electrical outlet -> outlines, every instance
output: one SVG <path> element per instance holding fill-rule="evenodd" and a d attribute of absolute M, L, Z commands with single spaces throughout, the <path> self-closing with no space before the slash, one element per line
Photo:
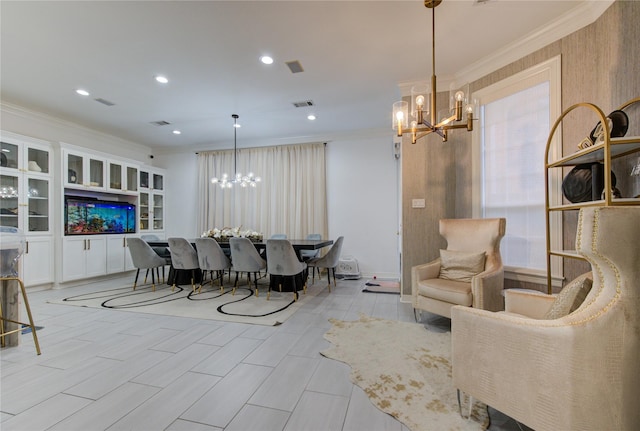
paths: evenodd
<path fill-rule="evenodd" d="M 425 200 L 426 199 L 412 199 L 412 208 L 425 208 L 426 205 Z"/>

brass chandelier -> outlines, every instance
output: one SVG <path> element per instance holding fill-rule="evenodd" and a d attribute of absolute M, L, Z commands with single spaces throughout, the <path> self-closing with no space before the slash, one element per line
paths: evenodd
<path fill-rule="evenodd" d="M 405 100 L 393 103 L 393 130 L 396 130 L 398 138 L 407 133 L 411 133 L 413 145 L 419 139 L 431 133 L 435 133 L 442 137 L 444 143 L 448 140 L 448 131 L 455 129 L 465 129 L 469 131 L 473 131 L 473 105 L 468 98 L 469 94 L 459 90 L 453 94 L 449 116 L 437 122 L 435 59 L 435 9 L 443 0 L 424 0 L 424 6 L 432 10 L 432 65 L 431 88 L 430 95 L 428 89 L 411 88 L 411 112 L 409 112 L 409 104 Z M 463 122 L 463 105 L 467 120 Z M 410 116 L 412 120 L 409 128 L 409 121 Z"/>

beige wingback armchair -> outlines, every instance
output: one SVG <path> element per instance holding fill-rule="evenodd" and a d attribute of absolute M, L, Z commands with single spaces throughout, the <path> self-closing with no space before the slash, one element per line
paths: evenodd
<path fill-rule="evenodd" d="M 601 207 L 581 209 L 578 221 L 576 248 L 591 264 L 594 284 L 583 302 L 575 311 L 556 319 L 544 320 L 462 307 L 452 308 L 452 362 L 454 387 L 539 431 L 550 430 L 637 430 L 640 417 L 640 207 Z"/>
<path fill-rule="evenodd" d="M 414 310 L 425 310 L 446 317 L 451 317 L 451 309 L 455 304 L 494 311 L 503 310 L 504 304 L 502 293 L 504 282 L 504 271 L 499 247 L 506 230 L 506 221 L 503 217 L 491 219 L 440 219 L 439 228 L 440 233 L 447 241 L 447 250 L 441 253 L 441 257 L 431 262 L 413 267 L 411 272 L 412 286 L 412 301 Z M 456 276 L 463 265 L 454 253 L 469 255 L 485 252 L 481 261 L 476 261 L 480 266 L 478 270 L 461 277 Z M 453 276 L 445 277 L 444 269 L 453 270 Z"/>

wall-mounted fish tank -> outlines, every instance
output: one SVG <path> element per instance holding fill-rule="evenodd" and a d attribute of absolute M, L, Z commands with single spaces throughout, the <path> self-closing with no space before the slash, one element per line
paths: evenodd
<path fill-rule="evenodd" d="M 117 234 L 132 233 L 136 233 L 136 206 L 127 202 L 112 201 L 108 201 L 84 197 L 65 196 L 65 235 Z"/>

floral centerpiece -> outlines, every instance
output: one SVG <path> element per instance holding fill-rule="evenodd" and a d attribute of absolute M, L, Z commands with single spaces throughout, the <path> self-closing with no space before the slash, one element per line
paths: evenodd
<path fill-rule="evenodd" d="M 231 227 L 223 227 L 222 229 L 216 228 L 210 229 L 204 232 L 200 237 L 209 237 L 214 239 L 219 242 L 228 242 L 230 238 L 235 237 L 242 237 L 250 239 L 253 242 L 259 242 L 263 240 L 263 234 L 249 229 L 242 230 L 242 226 L 230 228 Z"/>

